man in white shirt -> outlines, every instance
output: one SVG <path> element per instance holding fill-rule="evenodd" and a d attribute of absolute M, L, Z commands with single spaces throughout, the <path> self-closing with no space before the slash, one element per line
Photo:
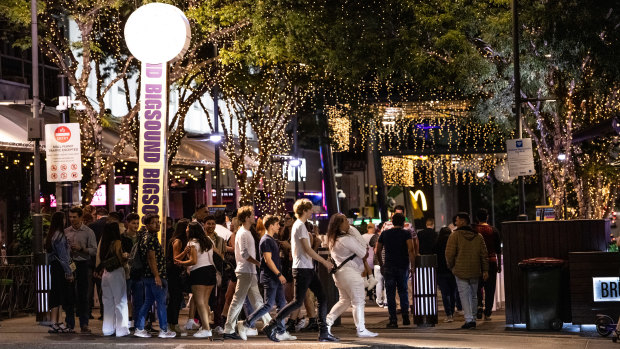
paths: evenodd
<path fill-rule="evenodd" d="M 256 258 L 256 251 L 255 242 L 251 232 L 250 228 L 255 221 L 253 208 L 250 206 L 245 206 L 238 209 L 237 217 L 242 224 L 236 235 L 234 252 L 237 265 L 235 271 L 237 277 L 237 281 L 234 296 L 228 311 L 223 337 L 225 339 L 239 339 L 248 340 L 245 331 L 236 334 L 235 327 L 240 312 L 247 295 L 255 309 L 263 307 L 263 301 L 259 292 L 256 274 L 256 266 L 260 266 L 260 262 Z M 264 324 L 268 323 L 272 320 L 268 313 L 262 317 Z"/>
<path fill-rule="evenodd" d="M 277 342 L 281 341 L 275 335 L 285 333 L 284 320 L 295 310 L 301 307 L 304 303 L 305 297 L 308 289 L 312 290 L 318 301 L 318 318 L 320 330 L 319 341 L 325 342 L 328 341 L 333 342 L 339 340 L 330 334 L 326 324 L 327 304 L 325 293 L 313 265 L 313 259 L 321 263 L 329 270 L 333 269 L 333 264 L 320 256 L 311 248 L 309 233 L 304 223 L 311 217 L 312 211 L 312 202 L 307 199 L 299 199 L 294 205 L 294 211 L 297 219 L 292 228 L 291 233 L 291 247 L 293 258 L 292 270 L 294 281 L 294 296 L 293 300 L 277 313 L 276 317 L 264 331 L 271 340 Z"/>

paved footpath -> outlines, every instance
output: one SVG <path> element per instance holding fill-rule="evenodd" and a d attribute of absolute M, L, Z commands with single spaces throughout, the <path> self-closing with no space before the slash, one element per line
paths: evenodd
<path fill-rule="evenodd" d="M 461 330 L 460 326 L 463 322 L 462 316 L 456 318 L 455 322 L 446 324 L 440 322 L 436 327 L 426 328 L 418 328 L 414 326 L 402 327 L 398 329 L 384 329 L 387 322 L 387 310 L 368 304 L 366 315 L 368 328 L 379 333 L 377 338 L 360 339 L 356 337 L 350 312 L 345 313 L 342 319 L 342 325 L 333 328 L 332 333 L 341 338 L 341 342 L 332 344 L 320 343 L 316 340 L 318 333 L 294 333 L 298 337 L 298 341 L 274 343 L 268 340 L 265 336 L 251 337 L 246 341 L 221 340 L 219 335 L 213 341 L 202 339 L 196 339 L 191 336 L 171 339 L 124 337 L 125 338 L 105 337 L 101 336 L 101 321 L 92 321 L 91 325 L 94 335 L 52 335 L 47 333 L 48 328 L 37 324 L 33 316 L 24 316 L 12 319 L 6 319 L 0 322 L 0 348 L 87 348 L 91 349 L 130 348 L 147 345 L 149 349 L 164 348 L 178 348 L 225 347 L 261 349 L 266 348 L 418 348 L 518 348 L 537 349 L 558 348 L 567 349 L 571 348 L 598 349 L 620 348 L 620 343 L 614 344 L 611 339 L 598 337 L 592 327 L 584 327 L 581 332 L 579 326 L 571 326 L 560 332 L 529 332 L 524 329 L 506 328 L 502 311 L 494 314 L 492 321 L 479 321 L 477 330 Z M 182 315 L 180 323 L 184 323 L 187 315 Z"/>

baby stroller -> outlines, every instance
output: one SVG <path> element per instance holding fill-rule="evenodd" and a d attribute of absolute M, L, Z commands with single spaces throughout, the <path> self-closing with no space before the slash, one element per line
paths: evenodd
<path fill-rule="evenodd" d="M 597 314 L 597 318 L 595 322 L 597 333 L 602 336 L 606 337 L 613 333 L 615 335 L 612 339 L 613 342 L 616 343 L 620 337 L 620 333 L 617 329 L 617 324 L 610 316 L 602 314 Z"/>

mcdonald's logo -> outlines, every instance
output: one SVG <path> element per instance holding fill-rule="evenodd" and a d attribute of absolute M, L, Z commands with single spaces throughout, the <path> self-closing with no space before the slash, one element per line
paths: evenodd
<path fill-rule="evenodd" d="M 417 190 L 414 194 L 414 192 L 410 190 L 410 194 L 412 198 L 412 201 L 416 203 L 420 202 L 422 211 L 427 211 L 428 208 L 426 198 L 424 194 L 421 190 Z"/>

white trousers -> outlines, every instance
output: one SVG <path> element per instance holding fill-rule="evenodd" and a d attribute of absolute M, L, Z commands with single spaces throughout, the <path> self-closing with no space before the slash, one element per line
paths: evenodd
<path fill-rule="evenodd" d="M 128 323 L 128 309 L 125 273 L 123 268 L 118 268 L 112 272 L 104 271 L 101 282 L 102 288 L 102 300 L 104 308 L 102 332 L 105 337 L 116 333 L 117 338 L 129 334 Z"/>
<path fill-rule="evenodd" d="M 374 268 L 374 276 L 377 282 L 376 286 L 376 302 L 379 303 L 387 303 L 385 290 L 384 283 L 384 279 L 381 273 L 379 265 L 375 265 Z"/>
<path fill-rule="evenodd" d="M 333 275 L 334 280 L 339 292 L 339 300 L 332 308 L 326 319 L 327 325 L 332 325 L 339 316 L 351 306 L 353 318 L 358 332 L 365 330 L 364 310 L 365 302 L 365 297 L 366 291 L 364 287 L 364 282 L 360 271 L 349 267 L 344 266 Z"/>
<path fill-rule="evenodd" d="M 246 298 L 246 295 L 248 297 L 255 310 L 261 308 L 263 305 L 263 299 L 259 292 L 257 278 L 255 274 L 247 273 L 236 273 L 237 281 L 234 295 L 230 305 L 225 326 L 224 333 L 230 334 L 235 332 L 237 320 Z M 262 318 L 264 324 L 267 325 L 272 319 L 269 313 L 266 313 Z"/>

